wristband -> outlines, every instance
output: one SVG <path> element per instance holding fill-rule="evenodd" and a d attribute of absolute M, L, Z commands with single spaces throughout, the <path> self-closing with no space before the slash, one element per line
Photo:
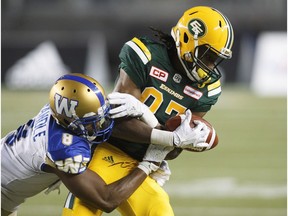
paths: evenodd
<path fill-rule="evenodd" d="M 168 146 L 173 146 L 173 132 L 167 131 L 156 129 L 152 129 L 150 141 L 152 144 Z"/>
<path fill-rule="evenodd" d="M 143 161 L 139 163 L 138 168 L 142 170 L 143 171 L 148 175 L 153 171 L 155 171 L 160 167 L 158 166 L 153 163 L 147 161 Z"/>
<path fill-rule="evenodd" d="M 143 103 L 142 105 L 143 111 L 143 115 L 140 117 L 141 121 L 145 122 L 145 123 L 153 128 L 157 126 L 158 125 L 158 121 L 154 114 L 153 114 L 147 106 Z"/>

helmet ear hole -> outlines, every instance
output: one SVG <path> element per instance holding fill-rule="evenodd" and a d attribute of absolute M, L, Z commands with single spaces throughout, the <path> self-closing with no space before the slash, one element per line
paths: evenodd
<path fill-rule="evenodd" d="M 189 39 L 189 38 L 186 32 L 185 32 L 183 37 L 183 41 L 184 43 L 188 43 Z"/>

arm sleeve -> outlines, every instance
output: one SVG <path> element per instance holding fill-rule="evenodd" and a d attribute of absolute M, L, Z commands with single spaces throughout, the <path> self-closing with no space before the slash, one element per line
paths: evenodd
<path fill-rule="evenodd" d="M 70 145 L 63 144 L 63 139 L 64 133 L 60 138 L 59 134 L 51 138 L 50 142 L 53 143 L 48 149 L 47 157 L 52 161 L 57 169 L 66 173 L 77 174 L 84 172 L 87 168 L 87 163 L 91 160 L 91 155 L 90 144 L 84 139 L 80 137 L 76 136 L 70 135 L 72 139 Z"/>
<path fill-rule="evenodd" d="M 216 98 L 211 99 L 204 104 L 195 105 L 193 108 L 191 108 L 192 113 L 193 111 L 196 112 L 208 112 L 217 101 L 218 99 L 218 97 L 214 97 Z"/>
<path fill-rule="evenodd" d="M 210 110 L 214 104 L 216 104 L 217 101 L 221 94 L 221 84 L 220 80 L 207 86 L 204 93 L 203 98 L 199 103 L 195 105 L 191 111 L 202 112 L 206 112 Z"/>
<path fill-rule="evenodd" d="M 136 43 L 135 43 L 131 40 L 124 44 L 119 55 L 120 60 L 121 62 L 119 66 L 119 70 L 121 67 L 129 76 L 131 80 L 135 83 L 138 88 L 142 88 L 145 87 L 146 82 L 147 78 L 147 64 L 149 64 L 149 62 L 144 62 L 143 58 L 145 58 L 142 50 L 138 47 Z"/>

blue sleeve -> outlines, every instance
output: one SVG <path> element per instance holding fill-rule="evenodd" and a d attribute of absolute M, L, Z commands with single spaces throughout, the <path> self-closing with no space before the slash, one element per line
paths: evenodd
<path fill-rule="evenodd" d="M 89 142 L 85 139 L 81 137 L 70 134 L 71 133 L 61 132 L 57 132 L 50 136 L 49 135 L 48 148 L 48 156 L 54 163 L 57 169 L 64 172 L 73 174 L 77 174 L 81 173 L 86 170 L 87 164 L 91 158 L 91 150 Z"/>

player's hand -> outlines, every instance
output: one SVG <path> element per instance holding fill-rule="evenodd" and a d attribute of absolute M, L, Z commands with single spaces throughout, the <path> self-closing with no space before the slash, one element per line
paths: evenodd
<path fill-rule="evenodd" d="M 173 140 L 174 144 L 178 147 L 184 148 L 203 147 L 208 147 L 209 145 L 205 142 L 209 134 L 209 129 L 205 124 L 200 121 L 196 121 L 196 120 L 193 122 L 197 125 L 193 128 L 190 127 L 190 123 L 192 116 L 191 110 L 187 110 L 185 114 L 186 115 L 182 115 L 183 117 L 181 124 L 174 132 L 173 130 Z"/>
<path fill-rule="evenodd" d="M 144 122 L 148 125 L 154 128 L 158 125 L 158 120 L 145 104 L 143 103 L 133 96 L 129 94 L 116 92 L 113 92 L 107 96 L 108 100 L 111 105 L 116 105 L 114 109 L 113 107 L 109 112 L 111 118 L 132 117 L 140 117 L 140 120 Z"/>
<path fill-rule="evenodd" d="M 174 147 L 169 146 L 165 146 L 150 144 L 147 150 L 142 162 L 139 163 L 138 168 L 142 169 L 148 176 L 151 172 L 152 172 L 156 171 L 159 167 L 161 163 L 164 159 L 168 153 L 174 149 Z"/>
<path fill-rule="evenodd" d="M 129 94 L 116 92 L 115 92 L 108 94 L 107 98 L 108 98 L 110 104 L 112 105 L 116 105 L 114 109 L 113 107 L 109 112 L 111 118 L 131 117 L 140 117 L 142 116 L 144 112 L 143 107 L 143 103 L 133 96 Z"/>
<path fill-rule="evenodd" d="M 151 173 L 150 176 L 152 178 L 161 186 L 163 186 L 170 178 L 171 172 L 167 161 L 165 160 L 163 160 L 160 165 L 160 166 L 156 171 Z"/>
<path fill-rule="evenodd" d="M 174 149 L 174 147 L 150 144 L 143 159 L 143 160 L 153 162 L 158 162 L 160 164 L 165 158 L 168 153 Z"/>

